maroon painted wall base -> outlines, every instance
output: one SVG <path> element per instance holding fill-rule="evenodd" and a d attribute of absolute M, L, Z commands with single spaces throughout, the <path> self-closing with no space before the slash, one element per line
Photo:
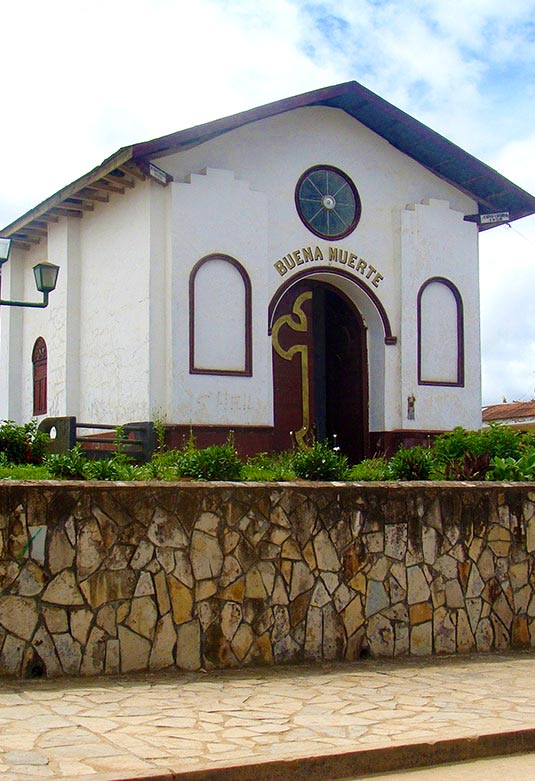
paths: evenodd
<path fill-rule="evenodd" d="M 197 448 L 204 448 L 213 445 L 220 445 L 225 443 L 232 432 L 237 451 L 240 457 L 249 457 L 261 452 L 271 452 L 273 448 L 273 428 L 268 426 L 264 427 L 244 426 L 192 425 L 171 424 L 166 426 L 165 433 L 165 441 L 168 448 L 173 449 L 181 449 L 192 432 Z"/>
<path fill-rule="evenodd" d="M 393 430 L 395 431 L 370 432 L 369 438 L 370 444 L 370 456 L 381 455 L 392 456 L 400 447 L 409 448 L 415 446 L 431 447 L 436 437 L 445 432 L 442 431 L 416 430 Z"/>
<path fill-rule="evenodd" d="M 193 425 L 170 424 L 166 426 L 165 439 L 168 448 L 181 448 L 192 432 L 198 448 L 203 448 L 216 444 L 224 444 L 232 431 L 238 455 L 242 457 L 251 456 L 261 452 L 273 452 L 274 428 L 267 426 L 239 426 Z M 393 431 L 370 432 L 368 456 L 381 455 L 392 456 L 401 446 L 406 448 L 418 445 L 425 447 L 431 447 L 435 439 L 443 431 L 413 430 L 395 430 Z"/>

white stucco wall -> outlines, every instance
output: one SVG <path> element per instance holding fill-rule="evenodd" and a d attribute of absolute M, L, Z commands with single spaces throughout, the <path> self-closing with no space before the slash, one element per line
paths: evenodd
<path fill-rule="evenodd" d="M 468 428 L 479 428 L 481 424 L 480 339 L 479 318 L 479 299 L 477 251 L 477 229 L 474 224 L 463 220 L 463 214 L 452 209 L 447 201 L 431 199 L 427 204 L 410 205 L 403 213 L 401 241 L 402 255 L 402 278 L 401 293 L 402 311 L 401 344 L 402 363 L 401 404 L 404 428 L 441 430 L 461 426 Z M 418 385 L 417 360 L 417 312 L 416 303 L 419 289 L 427 280 L 437 276 L 444 277 L 456 286 L 462 298 L 464 321 L 464 387 Z M 407 399 L 410 395 L 415 397 L 415 420 L 407 420 Z M 439 352 L 442 347 L 441 340 L 437 337 L 436 348 Z"/>
<path fill-rule="evenodd" d="M 140 183 L 126 195 L 112 197 L 112 202 L 85 216 L 80 231 L 81 289 L 79 318 L 80 326 L 80 353 L 83 357 L 80 368 L 80 392 L 79 415 L 86 422 L 114 423 L 148 419 L 150 415 L 150 294 L 151 290 L 150 267 L 150 195 L 151 183 Z"/>
<path fill-rule="evenodd" d="M 479 335 L 479 305 L 476 225 L 463 221 L 463 215 L 478 211 L 474 202 L 339 110 L 313 106 L 247 125 L 199 146 L 155 161 L 175 179 L 167 188 L 149 180 L 86 213 L 81 221 L 63 217 L 49 226 L 49 237 L 29 252 L 16 251 L 3 273 L 3 296 L 36 298 L 30 267 L 44 258 L 61 266 L 59 281 L 48 310 L 3 310 L 0 353 L 10 380 L 0 379 L 1 416 L 27 421 L 32 411 L 31 351 L 37 336 L 44 336 L 49 349 L 49 414 L 73 414 L 88 421 L 114 423 L 160 417 L 173 424 L 271 425 L 273 421 L 271 340 L 268 331 L 268 305 L 279 287 L 309 267 L 318 279 L 337 285 L 359 308 L 367 328 L 370 413 L 370 431 L 401 429 L 446 429 L 458 425 L 476 427 L 480 424 Z M 192 268 L 202 258 L 213 253 L 231 256 L 246 270 L 252 284 L 252 377 L 189 373 L 189 281 Z M 465 349 L 465 387 L 417 386 L 416 299 L 421 285 L 431 276 L 445 276 L 457 286 L 464 301 Z M 353 179 L 362 200 L 362 219 L 354 232 L 340 241 L 330 242 L 313 236 L 299 219 L 294 202 L 295 185 L 305 170 L 320 163 L 338 167 Z M 281 273 L 281 260 L 304 247 L 313 249 L 319 259 Z M 383 322 L 366 289 L 376 295 L 387 315 L 398 344 L 385 346 Z M 415 420 L 407 420 L 407 396 L 416 396 Z M 337 248 L 354 261 L 337 264 L 329 252 Z M 336 267 L 348 273 L 347 280 L 328 273 Z"/>
<path fill-rule="evenodd" d="M 477 229 L 473 224 L 462 222 L 462 216 L 478 210 L 472 200 L 407 157 L 340 110 L 318 107 L 301 109 L 240 128 L 190 150 L 162 158 L 156 163 L 176 178 L 172 193 L 184 192 L 183 201 L 173 209 L 173 263 L 179 266 L 184 279 L 176 290 L 180 300 L 184 300 L 186 274 L 196 261 L 209 252 L 230 252 L 226 247 L 240 245 L 239 260 L 255 280 L 253 287 L 253 309 L 256 324 L 254 378 L 191 378 L 184 374 L 175 386 L 176 397 L 184 400 L 180 408 L 173 406 L 173 414 L 186 421 L 212 423 L 240 421 L 245 424 L 272 424 L 270 398 L 272 383 L 270 345 L 266 324 L 259 316 L 279 286 L 304 269 L 297 265 L 281 277 L 274 264 L 301 247 L 319 247 L 325 260 L 314 263 L 316 274 L 340 287 L 360 310 L 368 328 L 370 431 L 409 428 L 447 428 L 473 419 L 473 411 L 480 406 L 479 384 L 474 378 L 479 370 L 479 322 L 477 286 Z M 445 408 L 437 411 L 432 389 L 424 395 L 428 402 L 418 405 L 417 421 L 406 421 L 406 389 L 415 385 L 416 346 L 408 324 L 416 319 L 416 300 L 408 290 L 401 295 L 402 280 L 411 275 L 410 263 L 418 264 L 431 236 L 441 247 L 449 229 L 458 222 L 441 222 L 442 210 L 427 234 L 414 235 L 412 255 L 408 254 L 400 234 L 408 205 L 427 199 L 447 200 L 462 225 L 463 239 L 455 238 L 451 253 L 440 251 L 427 261 L 434 274 L 461 269 L 460 288 L 470 300 L 470 333 L 467 348 L 473 378 L 464 390 L 450 389 Z M 309 167 L 323 163 L 339 167 L 355 181 L 362 203 L 362 219 L 354 232 L 341 241 L 327 242 L 311 234 L 301 221 L 294 206 L 294 190 L 299 177 Z M 325 269 L 343 267 L 329 260 L 329 248 L 338 248 L 367 261 L 364 273 L 352 272 L 381 300 L 399 344 L 385 347 L 383 328 L 375 307 L 360 289 L 348 282 L 325 275 Z M 266 232 L 257 209 L 257 230 L 251 230 L 251 212 L 242 210 L 229 182 L 238 180 L 257 198 L 264 196 Z M 187 181 L 207 168 L 230 170 L 234 178 L 222 174 L 217 186 L 211 189 L 205 176 L 205 194 L 191 202 L 192 185 Z M 187 367 L 185 341 L 173 352 L 176 366 Z M 189 236 L 191 222 L 201 223 L 202 242 Z M 184 333 L 186 318 L 175 319 L 174 334 Z M 255 388 L 253 396 L 245 388 Z"/>
<path fill-rule="evenodd" d="M 186 423 L 260 425 L 272 423 L 271 346 L 267 333 L 267 312 L 269 301 L 269 277 L 271 269 L 268 255 L 267 200 L 265 195 L 251 189 L 247 181 L 236 179 L 232 170 L 209 169 L 201 174 L 194 174 L 184 183 L 176 182 L 169 188 L 172 201 L 172 283 L 174 305 L 172 313 L 172 390 L 169 416 L 172 422 Z M 249 276 L 252 288 L 252 349 L 253 375 L 249 377 L 189 373 L 189 279 L 194 265 L 203 258 L 214 253 L 228 255 L 240 263 Z M 204 332 L 210 340 L 210 329 Z"/>
<path fill-rule="evenodd" d="M 74 415 L 86 422 L 116 423 L 149 418 L 151 409 L 149 350 L 150 327 L 150 195 L 152 184 L 138 184 L 127 196 L 112 196 L 109 204 L 99 204 L 82 219 L 61 217 L 48 225 L 48 237 L 28 251 L 14 250 L 4 273 L 2 292 L 4 298 L 38 300 L 31 267 L 41 260 L 48 260 L 60 266 L 57 288 L 50 296 L 48 309 L 3 308 L 1 348 L 5 366 L 9 365 L 9 383 L 5 379 L 0 395 L 1 416 L 23 422 L 32 418 L 33 408 L 32 348 L 38 336 L 45 338 L 48 352 L 48 416 Z M 161 326 L 156 337 L 161 340 Z"/>
<path fill-rule="evenodd" d="M 49 226 L 48 237 L 48 259 L 60 267 L 57 289 L 50 295 L 48 318 L 48 337 L 47 341 L 48 355 L 48 416 L 54 416 L 69 414 L 78 415 L 80 395 L 80 316 L 81 294 L 80 282 L 81 274 L 80 241 L 81 219 L 73 218 L 68 219 L 64 218 Z M 25 407 L 32 406 L 33 388 L 31 381 L 27 385 Z M 45 319 L 42 312 L 36 319 L 42 324 Z"/>

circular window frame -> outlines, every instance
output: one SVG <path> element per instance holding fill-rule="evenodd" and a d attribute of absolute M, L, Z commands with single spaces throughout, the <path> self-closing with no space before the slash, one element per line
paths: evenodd
<path fill-rule="evenodd" d="M 298 215 L 305 227 L 316 236 L 322 239 L 330 241 L 337 241 L 347 236 L 353 232 L 361 219 L 362 207 L 360 196 L 354 183 L 350 177 L 342 170 L 334 166 L 326 164 L 318 164 L 307 169 L 300 177 L 296 185 L 294 196 L 295 204 Z M 314 171 L 322 171 L 333 172 L 344 179 L 349 186 L 353 194 L 355 202 L 355 213 L 352 221 L 344 230 L 339 233 L 330 235 L 317 230 L 308 220 L 302 212 L 299 193 L 303 183 Z"/>

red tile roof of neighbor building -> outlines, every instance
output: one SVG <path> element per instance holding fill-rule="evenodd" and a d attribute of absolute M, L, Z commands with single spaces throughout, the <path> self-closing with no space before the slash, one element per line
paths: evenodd
<path fill-rule="evenodd" d="M 482 418 L 484 423 L 496 421 L 507 421 L 528 418 L 535 418 L 535 401 L 528 401 L 526 402 L 516 402 L 491 405 L 483 409 Z"/>

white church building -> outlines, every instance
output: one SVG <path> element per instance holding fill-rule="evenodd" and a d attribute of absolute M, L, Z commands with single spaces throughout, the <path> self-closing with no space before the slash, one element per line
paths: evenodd
<path fill-rule="evenodd" d="M 383 448 L 428 441 L 429 436 L 456 426 L 481 427 L 478 231 L 535 213 L 535 198 L 460 148 L 357 83 L 351 82 L 287 99 L 144 143 L 125 147 L 0 231 L 12 240 L 11 258 L 2 268 L 1 299 L 36 300 L 32 267 L 43 259 L 60 267 L 57 287 L 46 310 L 1 306 L 0 418 L 24 422 L 33 417 L 72 415 L 85 422 L 118 424 L 159 418 L 169 424 L 170 441 L 178 444 L 191 428 L 200 445 L 224 441 L 231 429 L 242 452 L 279 450 L 311 437 L 333 437 L 354 462 Z"/>

